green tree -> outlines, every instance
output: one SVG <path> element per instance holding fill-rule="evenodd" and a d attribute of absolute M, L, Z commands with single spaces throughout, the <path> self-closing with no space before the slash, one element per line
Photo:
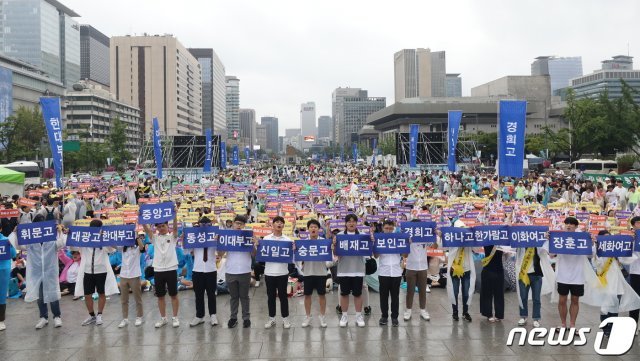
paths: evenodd
<path fill-rule="evenodd" d="M 15 114 L 7 118 L 4 122 L 0 124 L 0 143 L 4 149 L 4 158 L 6 162 L 21 160 L 30 160 L 35 159 L 40 150 L 40 145 L 46 135 L 45 126 L 40 110 L 36 107 L 31 109 L 20 105 Z"/>
<path fill-rule="evenodd" d="M 464 141 L 472 141 L 476 143 L 476 148 L 483 151 L 481 152 L 486 156 L 493 154 L 497 157 L 497 147 L 498 149 L 497 140 L 497 132 L 486 133 L 482 131 L 478 131 L 477 133 L 468 135 L 462 139 L 459 140 Z M 460 152 L 457 153 L 460 154 Z"/>
<path fill-rule="evenodd" d="M 384 136 L 379 143 L 378 146 L 381 155 L 396 155 L 397 150 L 396 147 L 396 140 L 395 136 Z"/>
<path fill-rule="evenodd" d="M 113 164 L 116 168 L 120 168 L 124 163 L 132 157 L 126 148 L 126 125 L 119 118 L 115 118 L 110 128 L 109 141 L 109 146 L 110 154 L 113 159 L 112 166 Z"/>

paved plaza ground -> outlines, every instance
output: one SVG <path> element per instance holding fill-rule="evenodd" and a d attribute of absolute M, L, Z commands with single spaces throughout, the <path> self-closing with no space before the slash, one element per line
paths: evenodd
<path fill-rule="evenodd" d="M 290 299 L 293 327 L 284 331 L 280 317 L 276 329 L 264 330 L 267 312 L 266 289 L 263 285 L 251 289 L 251 329 L 226 329 L 229 311 L 229 295 L 220 295 L 217 300 L 219 325 L 214 328 L 206 324 L 191 328 L 188 324 L 195 311 L 193 291 L 180 291 L 180 327 L 175 329 L 168 325 L 156 331 L 153 324 L 159 317 L 153 293 L 143 293 L 146 323 L 137 328 L 131 323 L 126 329 L 117 329 L 121 314 L 118 295 L 111 297 L 104 312 L 104 325 L 81 327 L 81 322 L 87 315 L 82 301 L 74 301 L 67 295 L 61 302 L 64 326 L 54 330 L 52 322 L 45 328 L 38 331 L 34 329 L 38 314 L 36 303 L 27 304 L 20 300 L 9 300 L 8 309 L 7 330 L 0 333 L 0 360 L 47 360 L 189 360 L 220 359 L 272 359 L 295 360 L 299 359 L 372 360 L 507 360 L 563 361 L 607 359 L 640 360 L 640 337 L 636 337 L 634 345 L 630 352 L 620 358 L 599 356 L 594 352 L 595 328 L 599 322 L 599 311 L 591 307 L 581 307 L 578 327 L 592 327 L 588 345 L 554 347 L 506 346 L 507 335 L 518 320 L 518 305 L 515 292 L 506 294 L 506 318 L 502 323 L 490 324 L 479 315 L 478 294 L 474 297 L 472 311 L 473 323 L 452 321 L 445 289 L 434 289 L 428 296 L 428 309 L 431 315 L 431 322 L 422 321 L 416 311 L 410 321 L 400 321 L 400 327 L 378 326 L 379 312 L 378 293 L 371 292 L 372 315 L 366 318 L 367 327 L 357 329 L 352 315 L 348 328 L 339 328 L 335 307 L 338 297 L 337 292 L 328 295 L 328 329 L 320 328 L 315 317 L 312 327 L 302 329 L 300 325 L 304 316 L 303 297 Z M 543 301 L 543 326 L 557 326 L 556 305 L 549 304 L 546 297 Z M 130 314 L 134 315 L 136 310 L 132 306 Z M 401 291 L 401 302 L 405 291 Z"/>

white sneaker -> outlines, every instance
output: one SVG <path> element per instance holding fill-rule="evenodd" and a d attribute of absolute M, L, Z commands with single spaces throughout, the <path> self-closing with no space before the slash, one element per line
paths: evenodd
<path fill-rule="evenodd" d="M 55 317 L 54 320 L 54 327 L 57 328 L 61 327 L 62 325 L 62 321 L 60 317 Z"/>
<path fill-rule="evenodd" d="M 365 327 L 364 317 L 361 315 L 357 315 L 356 318 L 356 323 L 358 327 Z"/>
<path fill-rule="evenodd" d="M 432 286 L 428 285 L 426 287 L 426 293 L 430 293 L 431 291 L 431 287 Z"/>
<path fill-rule="evenodd" d="M 210 314 L 210 322 L 211 326 L 215 326 L 219 324 L 216 314 L 212 314 L 211 316 Z"/>
<path fill-rule="evenodd" d="M 118 328 L 123 328 L 127 326 L 128 326 L 129 322 L 128 319 L 124 319 L 119 323 Z"/>
<path fill-rule="evenodd" d="M 412 315 L 412 313 L 411 309 L 407 309 L 409 310 L 405 310 L 403 315 L 403 319 L 406 321 L 410 320 Z"/>
<path fill-rule="evenodd" d="M 141 326 L 143 322 L 143 318 L 141 317 L 136 317 L 135 323 L 134 324 L 136 327 Z"/>
<path fill-rule="evenodd" d="M 6 326 L 4 322 L 0 322 L 0 331 L 2 331 L 6 330 Z"/>
<path fill-rule="evenodd" d="M 256 281 L 254 285 L 255 288 L 258 288 L 260 285 L 260 281 Z"/>
<path fill-rule="evenodd" d="M 424 309 L 423 308 L 420 312 L 420 315 L 425 321 L 429 321 L 430 319 L 430 314 Z"/>
<path fill-rule="evenodd" d="M 41 329 L 45 327 L 48 323 L 48 320 L 44 318 L 40 318 L 39 322 L 36 324 L 35 328 L 37 329 Z"/>
<path fill-rule="evenodd" d="M 346 327 L 348 323 L 348 317 L 346 313 L 343 313 L 340 319 L 339 324 L 340 327 Z"/>
<path fill-rule="evenodd" d="M 166 317 L 162 317 L 159 321 L 154 324 L 155 328 L 160 328 L 168 324 L 168 321 Z"/>
<path fill-rule="evenodd" d="M 311 321 L 311 316 L 305 316 L 305 317 L 302 323 L 301 322 L 301 327 L 304 328 L 308 327 L 310 325 Z"/>
<path fill-rule="evenodd" d="M 88 318 L 83 321 L 82 326 L 86 326 L 92 324 L 96 322 L 96 317 L 94 316 L 89 316 Z"/>
<path fill-rule="evenodd" d="M 527 319 L 525 318 L 520 318 L 518 322 L 518 326 L 522 326 L 526 325 Z"/>
<path fill-rule="evenodd" d="M 180 323 L 178 317 L 172 317 L 172 327 L 176 328 L 180 326 Z"/>
<path fill-rule="evenodd" d="M 288 317 L 284 317 L 286 318 L 283 318 L 283 328 L 286 329 L 290 329 L 291 325 L 291 324 Z"/>
<path fill-rule="evenodd" d="M 323 315 L 319 316 L 320 325 L 322 328 L 326 328 L 327 326 L 326 319 L 325 321 L 325 316 L 321 316 Z"/>
<path fill-rule="evenodd" d="M 265 329 L 269 329 L 276 325 L 276 323 L 275 318 L 270 317 L 268 321 L 264 324 Z"/>
<path fill-rule="evenodd" d="M 540 327 L 540 322 L 538 320 L 534 320 L 533 323 L 534 328 L 536 328 Z"/>
<path fill-rule="evenodd" d="M 189 324 L 192 327 L 199 325 L 205 322 L 203 318 L 195 317 L 194 317 Z"/>
<path fill-rule="evenodd" d="M 97 314 L 96 316 L 96 320 L 95 324 L 98 325 L 102 325 L 103 323 L 102 315 L 101 314 Z"/>

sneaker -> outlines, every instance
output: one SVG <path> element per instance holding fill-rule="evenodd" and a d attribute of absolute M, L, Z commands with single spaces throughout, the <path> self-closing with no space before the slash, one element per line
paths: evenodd
<path fill-rule="evenodd" d="M 238 323 L 237 319 L 233 318 L 231 320 L 230 318 L 227 324 L 227 327 L 230 328 L 235 328 L 238 324 Z"/>
<path fill-rule="evenodd" d="M 337 305 L 336 308 L 336 312 L 338 315 L 342 315 L 342 313 L 343 313 L 340 305 Z"/>
<path fill-rule="evenodd" d="M 406 309 L 403 315 L 403 319 L 406 321 L 410 320 L 411 316 L 412 316 L 412 312 L 411 309 L 408 309 L 407 311 Z"/>
<path fill-rule="evenodd" d="M 212 314 L 211 316 L 210 314 L 210 322 L 211 326 L 215 326 L 219 324 L 216 314 Z"/>
<path fill-rule="evenodd" d="M 37 329 L 41 329 L 48 325 L 48 320 L 44 318 L 40 318 L 40 319 L 36 325 L 35 328 Z"/>
<path fill-rule="evenodd" d="M 397 327 L 399 326 L 399 322 L 397 318 L 393 318 L 395 319 L 392 319 L 392 325 L 393 327 Z"/>
<path fill-rule="evenodd" d="M 102 314 L 97 314 L 96 317 L 96 325 L 102 325 L 103 323 Z"/>
<path fill-rule="evenodd" d="M 459 317 L 458 314 L 454 313 L 455 314 L 452 314 L 453 321 L 459 321 Z"/>
<path fill-rule="evenodd" d="M 192 327 L 202 324 L 203 323 L 204 323 L 204 318 L 194 317 L 189 324 L 191 328 Z"/>
<path fill-rule="evenodd" d="M 89 316 L 88 318 L 83 321 L 82 326 L 86 326 L 92 324 L 94 324 L 96 321 L 96 317 L 94 316 Z"/>
<path fill-rule="evenodd" d="M 463 315 L 463 319 L 468 322 L 472 322 L 472 319 L 470 315 L 468 314 L 470 313 L 464 313 Z"/>
<path fill-rule="evenodd" d="M 260 286 L 260 281 L 255 281 L 254 287 L 257 288 Z"/>
<path fill-rule="evenodd" d="M 339 326 L 342 327 L 346 327 L 348 323 L 348 316 L 346 314 L 342 314 L 342 315 L 339 322 Z"/>
<path fill-rule="evenodd" d="M 311 322 L 311 316 L 305 316 L 305 317 L 301 325 L 302 328 L 305 328 L 309 326 Z"/>
<path fill-rule="evenodd" d="M 382 326 L 386 326 L 388 323 L 388 318 L 384 317 L 381 317 L 379 320 L 379 325 Z"/>
<path fill-rule="evenodd" d="M 426 293 L 430 293 L 431 291 L 431 287 L 432 286 L 428 285 L 426 287 Z"/>
<path fill-rule="evenodd" d="M 496 322 L 496 318 L 494 317 L 489 317 L 488 316 L 487 321 L 491 323 L 495 323 Z"/>
<path fill-rule="evenodd" d="M 534 320 L 533 323 L 534 328 L 536 328 L 540 327 L 540 322 L 538 320 Z"/>
<path fill-rule="evenodd" d="M 0 331 L 2 331 L 6 330 L 6 326 L 4 322 L 0 322 Z"/>
<path fill-rule="evenodd" d="M 364 317 L 361 315 L 357 315 L 356 318 L 356 323 L 358 327 L 365 327 Z"/>
<path fill-rule="evenodd" d="M 244 320 L 243 323 L 243 328 L 250 328 L 251 326 L 251 321 L 249 320 Z M 233 327 L 235 327 L 234 325 Z M 236 323 L 237 325 L 237 322 Z"/>
<path fill-rule="evenodd" d="M 370 306 L 366 306 L 365 308 L 364 306 L 364 314 L 365 316 L 369 316 L 371 314 L 371 310 L 372 310 Z"/>
<path fill-rule="evenodd" d="M 127 326 L 128 326 L 129 322 L 128 319 L 124 319 L 119 323 L 118 328 L 123 328 Z"/>
<path fill-rule="evenodd" d="M 176 328 L 180 326 L 180 323 L 178 317 L 172 317 L 172 327 Z"/>
<path fill-rule="evenodd" d="M 424 309 L 423 308 L 420 312 L 420 314 L 421 318 L 425 320 L 425 321 L 429 321 L 430 319 L 430 314 Z"/>
<path fill-rule="evenodd" d="M 288 329 L 291 328 L 291 324 L 288 317 L 284 317 L 283 320 L 283 327 L 284 329 Z"/>
<path fill-rule="evenodd" d="M 526 325 L 527 319 L 525 318 L 520 318 L 518 322 L 518 326 L 522 326 Z"/>
<path fill-rule="evenodd" d="M 81 296 L 75 296 L 71 299 L 74 301 L 78 300 L 82 298 L 83 300 L 83 297 Z"/>
<path fill-rule="evenodd" d="M 168 321 L 166 317 L 162 317 L 159 321 L 154 324 L 155 328 L 160 328 L 168 324 Z"/>
<path fill-rule="evenodd" d="M 54 328 L 58 328 L 62 326 L 62 321 L 60 317 L 55 317 L 54 320 Z"/>
<path fill-rule="evenodd" d="M 323 315 L 319 316 L 320 325 L 322 328 L 326 328 L 327 326 L 326 319 L 325 321 L 325 316 L 321 316 Z"/>
<path fill-rule="evenodd" d="M 264 324 L 265 329 L 269 329 L 276 325 L 276 323 L 275 318 L 271 317 L 270 317 L 268 321 Z"/>
<path fill-rule="evenodd" d="M 136 319 L 134 325 L 137 327 L 142 325 L 143 321 L 142 317 L 136 317 Z"/>

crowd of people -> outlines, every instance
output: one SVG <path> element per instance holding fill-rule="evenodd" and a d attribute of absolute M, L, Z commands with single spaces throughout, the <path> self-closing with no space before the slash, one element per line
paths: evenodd
<path fill-rule="evenodd" d="M 416 292 L 420 319 L 429 321 L 427 297 L 431 287 L 444 287 L 451 302 L 453 321 L 472 322 L 470 310 L 476 286 L 476 269 L 480 270 L 480 314 L 493 324 L 505 318 L 504 295 L 510 290 L 518 292 L 520 327 L 531 321 L 534 327 L 540 327 L 542 295 L 550 294 L 550 302 L 558 302 L 558 320 L 543 320 L 548 327 L 575 328 L 581 302 L 600 308 L 603 319 L 626 311 L 637 323 L 640 305 L 640 250 L 635 250 L 632 257 L 598 257 L 595 252 L 589 256 L 551 254 L 548 246 L 512 249 L 503 245 L 480 248 L 444 247 L 439 236 L 435 244 L 411 243 L 408 254 L 375 254 L 371 257 L 334 255 L 331 262 L 257 263 L 254 252 L 224 252 L 211 248 L 182 249 L 183 228 L 214 225 L 222 229 L 253 230 L 256 245 L 261 240 L 292 242 L 297 239 L 334 239 L 340 234 L 396 233 L 404 222 L 434 220 L 441 226 L 467 227 L 484 224 L 545 224 L 553 230 L 586 231 L 596 234 L 631 234 L 640 228 L 640 191 L 636 180 L 627 186 L 617 177 L 604 177 L 601 183 L 584 179 L 582 172 L 567 174 L 560 170 L 514 179 L 472 170 L 454 173 L 442 171 L 417 171 L 349 164 L 319 164 L 307 166 L 242 166 L 188 183 L 181 179 L 105 180 L 97 177 L 55 188 L 52 184 L 26 187 L 24 196 L 4 194 L 2 208 L 20 210 L 16 216 L 1 218 L 2 236 L 0 241 L 10 244 L 10 259 L 0 262 L 0 331 L 11 325 L 11 312 L 6 309 L 6 297 L 23 297 L 25 302 L 38 302 L 39 312 L 36 330 L 48 326 L 50 309 L 55 327 L 63 326 L 59 303 L 66 294 L 69 300 L 84 299 L 87 315 L 82 326 L 103 324 L 102 314 L 109 296 L 119 294 L 122 310 L 121 329 L 129 325 L 129 292 L 136 304 L 135 327 L 144 324 L 143 293 L 153 290 L 161 318 L 154 323 L 157 329 L 169 324 L 179 328 L 180 289 L 193 289 L 196 313 L 188 324 L 194 327 L 204 323 L 218 325 L 216 295 L 230 294 L 229 329 L 239 325 L 238 314 L 241 306 L 242 327 L 251 327 L 249 289 L 265 282 L 269 316 L 265 329 L 275 327 L 278 302 L 283 328 L 290 328 L 288 298 L 293 295 L 304 296 L 305 317 L 300 327 L 312 326 L 312 303 L 319 303 L 318 326 L 328 327 L 326 292 L 338 287 L 340 295 L 336 310 L 340 317 L 338 326 L 347 327 L 352 309 L 357 327 L 365 327 L 364 317 L 370 314 L 369 289 L 380 292 L 380 325 L 398 326 L 400 317 L 405 320 L 412 318 Z M 108 224 L 135 223 L 139 204 L 174 201 L 176 215 L 171 222 L 137 226 L 135 246 L 111 248 L 66 247 L 66 233 L 71 225 L 98 227 Z M 16 233 L 16 225 L 53 220 L 58 224 L 57 241 L 20 245 Z M 400 289 L 407 288 L 401 315 Z M 171 301 L 171 317 L 167 317 L 166 294 Z"/>

